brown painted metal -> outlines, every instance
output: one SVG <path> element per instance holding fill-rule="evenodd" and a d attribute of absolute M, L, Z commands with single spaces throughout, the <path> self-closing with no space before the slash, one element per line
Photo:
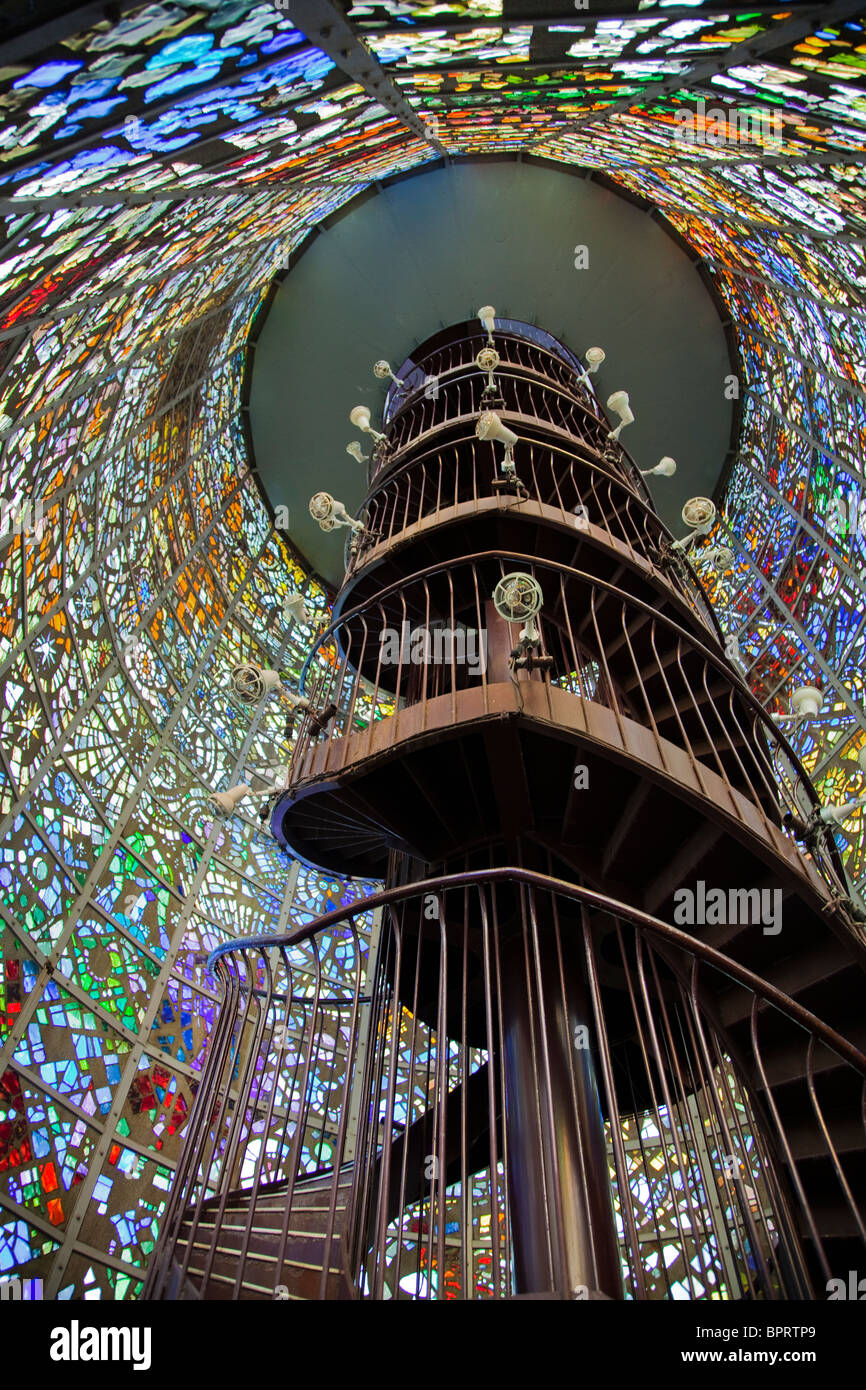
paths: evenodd
<path fill-rule="evenodd" d="M 810 1058 L 821 1050 L 823 1073 L 860 1088 L 866 1079 L 866 1056 L 780 990 L 686 933 L 605 895 L 534 872 L 507 867 L 432 879 L 384 891 L 281 938 L 267 936 L 220 948 L 216 965 L 225 1000 L 210 1051 L 208 1086 L 200 1089 L 147 1296 L 270 1298 L 279 1286 L 300 1297 L 445 1296 L 428 1275 L 448 1260 L 445 1219 L 457 1226 L 462 1296 L 471 1296 L 477 1263 L 471 1203 L 446 1191 L 467 1193 L 480 1172 L 500 1174 L 487 1206 L 498 1239 L 485 1247 L 497 1262 L 483 1296 L 547 1291 L 558 1296 L 659 1297 L 668 1291 L 645 1265 L 647 1245 L 679 1250 L 679 1270 L 694 1298 L 714 1289 L 760 1297 L 815 1297 L 815 1274 L 800 1232 L 805 1234 L 825 1280 L 838 1268 L 791 1147 L 792 1119 L 781 1118 L 788 1082 L 771 1082 L 772 1056 L 759 1037 L 774 1019 L 795 1030 Z M 360 949 L 353 984 L 344 995 L 288 996 L 289 960 L 307 952 L 312 983 L 323 944 L 337 927 L 352 926 L 377 906 L 389 913 L 390 943 L 367 995 Z M 352 1168 L 345 1167 L 347 1086 L 367 1007 L 380 1046 L 371 1050 L 361 1079 L 361 1120 Z M 753 1000 L 742 1054 L 713 1019 L 719 990 L 735 981 Z M 341 1016 L 344 1060 L 324 1102 L 312 1092 L 308 1067 Z M 816 1139 L 829 1164 L 827 1189 L 857 1212 L 827 1104 L 819 1100 L 823 1120 Z M 312 1175 L 303 1151 L 319 1128 L 322 1103 L 341 1115 L 331 1159 Z M 655 1153 L 665 1158 L 658 1235 L 638 1213 L 638 1180 L 659 1184 Z M 668 1136 L 638 1159 L 609 1120 Z M 274 1069 L 273 1030 L 294 1015 L 289 1046 L 296 1059 L 293 1069 Z M 299 1147 L 273 1099 L 277 1075 L 286 1106 L 306 1144 Z M 409 1123 L 397 1122 L 397 1099 L 410 1095 Z M 616 1243 L 609 1205 L 615 1197 L 623 1219 Z M 821 1078 L 810 1060 L 810 1090 L 816 1097 Z M 417 1232 L 401 1213 L 421 1212 Z M 718 1154 L 731 1157 L 731 1170 L 720 1171 Z M 424 919 L 432 896 L 440 916 Z"/>
<path fill-rule="evenodd" d="M 562 1291 L 622 1298 L 622 1282 L 610 1183 L 597 1180 L 607 1169 L 601 1107 L 589 1039 L 594 1025 L 577 963 L 563 971 L 563 944 L 558 932 L 540 931 L 534 912 L 502 950 L 503 1061 L 509 1164 L 509 1196 L 514 1247 L 515 1287 L 519 1294 Z"/>
<path fill-rule="evenodd" d="M 533 331 L 497 331 L 496 395 L 473 362 L 487 338 L 473 325 L 440 331 L 399 371 L 406 385 L 388 392 L 384 445 L 377 448 L 335 618 L 310 651 L 304 687 L 318 716 L 299 719 L 288 790 L 271 807 L 274 834 L 330 870 L 388 874 L 389 889 L 283 938 L 261 937 L 219 950 L 214 965 L 225 998 L 147 1290 L 150 1296 L 267 1297 L 276 1285 L 299 1297 L 704 1297 L 795 1298 L 820 1296 L 822 1282 L 866 1253 L 866 1221 L 854 1176 L 866 1158 L 862 1105 L 866 1058 L 846 986 L 866 968 L 863 933 L 848 908 L 845 874 L 829 833 L 802 853 L 782 826 L 806 818 L 818 800 L 796 756 L 722 651 L 719 629 L 699 581 L 654 513 L 647 488 L 566 351 Z M 787 937 L 778 947 L 736 923 L 679 930 L 657 917 L 691 875 L 725 884 L 745 866 L 752 879 L 784 894 Z M 527 670 L 510 659 L 521 625 L 502 622 L 490 602 L 497 579 L 515 569 L 534 575 L 542 587 L 541 644 Z M 493 407 L 517 434 L 518 489 L 502 478 L 500 445 L 474 437 L 479 412 Z M 343 998 L 328 995 L 330 931 L 349 926 Z M 366 978 L 358 923 L 374 909 L 383 913 L 377 968 Z M 824 1021 L 804 1003 L 825 973 L 831 984 Z M 487 635 L 486 662 L 473 664 L 465 640 L 473 632 Z M 577 789 L 576 763 L 592 765 L 592 794 Z M 777 967 L 803 994 L 794 999 L 769 978 Z"/>

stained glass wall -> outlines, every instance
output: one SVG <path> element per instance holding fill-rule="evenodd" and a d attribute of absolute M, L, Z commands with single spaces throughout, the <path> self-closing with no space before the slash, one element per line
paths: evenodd
<path fill-rule="evenodd" d="M 200 1067 L 215 996 L 202 956 L 225 937 L 302 922 L 365 886 L 337 884 L 288 864 L 251 812 L 216 823 L 206 795 L 284 757 L 280 722 L 266 710 L 254 719 L 231 700 L 224 678 L 235 661 L 252 658 L 295 672 L 312 634 L 282 617 L 282 597 L 300 587 L 318 613 L 327 599 L 272 530 L 245 452 L 239 404 L 245 341 L 275 270 L 316 224 L 372 184 L 448 155 L 522 152 L 609 177 L 683 235 L 727 304 L 739 345 L 743 423 L 720 526 L 736 553 L 736 568 L 709 583 L 756 691 L 781 712 L 793 686 L 815 681 L 826 693 L 822 720 L 791 733 L 828 801 L 857 795 L 863 718 L 864 534 L 864 157 L 866 33 L 853 5 L 827 6 L 821 29 L 800 11 L 720 14 L 647 0 L 628 18 L 601 18 L 571 4 L 558 21 L 509 23 L 496 0 L 430 5 L 377 0 L 351 7 L 351 26 L 429 133 L 418 134 L 293 26 L 290 11 L 263 0 L 177 0 L 142 6 L 0 68 L 0 303 L 0 655 L 3 695 L 0 753 L 0 1018 L 0 1269 L 44 1277 L 47 1296 L 134 1298 L 147 1260 Z M 840 833 L 855 880 L 866 877 L 863 817 L 854 814 Z"/>

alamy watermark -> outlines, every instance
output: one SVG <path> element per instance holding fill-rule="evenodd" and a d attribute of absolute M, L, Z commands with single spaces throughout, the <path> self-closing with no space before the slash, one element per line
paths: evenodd
<path fill-rule="evenodd" d="M 11 1276 L 0 1280 L 0 1301 L 39 1301 L 43 1299 L 43 1280 L 39 1278 L 29 1278 L 23 1279 L 18 1276 Z"/>
<path fill-rule="evenodd" d="M 73 1319 L 69 1327 L 52 1328 L 49 1355 L 53 1361 L 130 1361 L 134 1371 L 148 1370 L 151 1365 L 151 1352 L 152 1330 L 148 1327 L 81 1326 L 78 1320 Z"/>
<path fill-rule="evenodd" d="M 408 621 L 403 621 L 400 631 L 387 627 L 380 632 L 380 660 L 383 665 L 412 665 L 436 664 L 465 665 L 470 675 L 479 675 L 487 670 L 487 631 L 457 627 L 417 627 L 413 629 Z"/>
<path fill-rule="evenodd" d="M 39 498 L 35 503 L 30 499 L 12 499 L 0 498 L 0 540 L 8 535 L 34 536 L 37 540 L 41 539 L 45 525 L 44 518 L 44 502 Z"/>
<path fill-rule="evenodd" d="M 782 889 L 732 888 L 726 891 L 720 888 L 707 888 L 705 880 L 698 880 L 695 889 L 682 888 L 675 891 L 674 923 L 680 925 L 762 925 L 764 935 L 777 935 L 782 930 Z"/>
<path fill-rule="evenodd" d="M 828 1301 L 848 1300 L 853 1301 L 866 1301 L 866 1278 L 860 1278 L 857 1271 L 848 1271 L 847 1281 L 840 1277 L 832 1278 L 827 1281 L 826 1286 Z"/>
<path fill-rule="evenodd" d="M 852 497 L 834 495 L 830 498 L 826 516 L 826 528 L 838 539 L 850 535 L 858 534 L 862 537 L 866 537 L 866 497 L 861 501 Z"/>
<path fill-rule="evenodd" d="M 673 138 L 680 144 L 717 148 L 745 142 L 772 149 L 781 148 L 784 135 L 784 123 L 779 113 L 745 108 L 708 107 L 705 98 L 699 98 L 696 110 L 678 110 L 675 116 L 676 128 Z"/>

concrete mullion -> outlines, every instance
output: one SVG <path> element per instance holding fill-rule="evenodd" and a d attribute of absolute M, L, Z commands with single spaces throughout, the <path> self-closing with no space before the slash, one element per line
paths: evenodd
<path fill-rule="evenodd" d="M 861 235 L 848 235 L 844 233 L 829 232 L 803 224 L 769 222 L 746 217 L 741 214 L 726 211 L 715 214 L 701 213 L 700 220 L 714 228 L 721 224 L 743 227 L 768 236 L 783 235 L 802 238 L 813 244 L 831 241 L 835 244 L 866 245 L 866 231 Z M 690 211 L 685 203 L 670 201 L 664 204 L 660 201 L 657 205 L 660 213 L 665 216 L 665 208 L 669 207 L 681 214 Z M 663 197 L 669 190 L 659 191 L 659 198 Z"/>
<path fill-rule="evenodd" d="M 703 262 L 714 270 L 730 275 L 734 278 L 758 284 L 775 291 L 786 298 L 796 301 L 812 303 L 826 311 L 836 313 L 857 323 L 866 328 L 866 310 L 854 307 L 837 304 L 813 294 L 805 289 L 795 288 L 775 279 L 729 265 L 705 253 L 702 257 Z"/>
<path fill-rule="evenodd" d="M 0 342 L 19 336 L 30 336 L 35 330 L 43 328 L 46 324 L 88 312 L 116 298 L 129 298 L 130 294 L 146 285 L 165 283 L 184 274 L 204 260 L 213 261 L 213 251 L 209 250 L 171 268 L 165 268 L 140 275 L 133 280 L 125 280 L 97 295 L 50 309 L 44 314 L 20 322 L 11 328 L 0 332 Z M 265 235 L 251 239 L 241 247 L 229 246 L 229 253 L 236 252 L 239 270 L 246 266 L 245 253 L 249 246 L 275 239 L 280 235 L 270 232 Z M 230 264 L 228 257 L 225 264 L 228 268 Z"/>
<path fill-rule="evenodd" d="M 68 1225 L 63 1244 L 55 1259 L 47 1284 L 46 1298 L 55 1298 L 71 1256 L 114 1132 L 145 1045 L 141 1040 L 130 1049 L 105 1125 L 106 1131 L 91 1157 L 88 1174 Z M 134 809 L 152 771 L 161 755 L 163 743 L 168 739 L 184 708 L 195 684 L 207 666 L 267 548 L 269 536 L 249 568 L 216 630 L 208 641 L 191 677 L 166 726 L 161 745 L 153 751 L 144 766 L 136 787 L 127 802 L 130 811 Z M 162 1001 L 164 990 L 173 969 L 197 895 L 208 869 L 211 853 L 221 830 L 220 822 L 215 819 L 183 907 L 176 923 L 171 946 L 166 954 L 163 968 L 154 984 L 148 1008 L 140 1023 L 142 1034 L 150 1028 Z M 82 886 L 79 902 L 74 906 L 67 930 L 58 945 L 59 950 L 75 927 L 82 906 L 89 898 L 95 883 L 99 860 Z M 128 815 L 122 814 L 106 848 L 110 851 L 119 843 Z M 235 766 L 242 766 L 255 725 L 254 719 Z"/>
<path fill-rule="evenodd" d="M 40 409 L 18 418 L 14 422 L 16 430 L 37 422 L 46 415 L 54 412 L 61 406 L 93 392 L 95 388 L 117 376 L 119 368 L 128 371 L 133 367 L 145 363 L 166 345 L 176 342 L 178 352 L 182 347 L 182 339 L 189 333 L 242 300 L 253 295 L 258 287 L 244 283 L 243 287 L 230 298 L 186 324 L 176 327 L 150 344 L 134 356 L 126 359 L 118 367 L 89 376 L 80 368 L 72 385 L 67 387 L 61 395 L 50 397 Z"/>
<path fill-rule="evenodd" d="M 830 555 L 836 565 L 848 578 L 853 580 L 859 587 L 863 587 L 861 579 L 830 541 L 818 531 L 808 519 L 794 507 L 791 503 L 757 467 L 747 455 L 740 453 L 735 463 L 746 467 L 760 482 L 761 486 L 767 490 L 782 507 L 813 540 L 817 542 L 823 551 Z M 834 464 L 838 467 L 838 461 L 834 459 Z"/>
<path fill-rule="evenodd" d="M 800 10 L 785 23 L 775 25 L 762 34 L 729 47 L 724 53 L 693 64 L 680 74 L 649 85 L 640 100 L 653 102 L 674 93 L 695 87 L 702 82 L 744 62 L 750 62 L 807 36 L 816 22 L 824 26 L 857 14 L 862 8 L 861 0 L 836 0 L 832 4 Z M 612 116 L 635 109 L 634 96 L 613 101 L 601 112 L 578 117 L 550 136 L 539 137 L 531 143 L 536 146 L 596 123 L 603 124 Z M 808 155 L 804 153 L 800 163 L 808 163 Z"/>
<path fill-rule="evenodd" d="M 164 878 L 157 867 L 148 862 L 131 847 L 125 850 L 137 863 L 142 872 L 148 875 L 163 890 L 168 893 L 176 906 L 182 906 L 183 899 L 175 887 Z M 42 829 L 34 822 L 28 810 L 21 813 L 33 833 L 41 840 L 44 850 L 71 883 L 73 880 L 73 867 L 67 864 L 51 842 L 45 838 Z M 214 853 L 210 858 L 220 864 L 227 874 L 233 875 L 239 882 L 252 891 L 259 889 L 270 892 L 266 883 L 241 869 L 218 853 Z M 199 838 L 192 829 L 183 826 L 174 814 L 158 798 L 154 798 L 162 808 L 164 814 L 182 830 L 186 830 L 194 841 L 198 851 L 203 851 L 207 838 Z M 5 917 L 10 927 L 23 940 L 33 941 L 26 931 L 13 925 L 14 920 L 0 902 L 0 917 Z M 226 931 L 225 923 L 197 909 L 202 922 L 218 931 Z M 119 932 L 125 931 L 109 909 L 97 905 L 97 910 L 110 921 Z M 129 936 L 130 943 L 150 954 L 149 949 L 132 936 Z M 253 834 L 264 833 L 253 821 L 248 821 Z M 155 964 L 162 965 L 162 959 L 152 955 Z M 209 732 L 213 733 L 209 725 L 205 724 Z M 45 952 L 39 951 L 41 957 L 45 957 Z M 131 765 L 127 763 L 129 770 L 134 772 Z M 77 774 L 69 773 L 78 780 Z"/>
<path fill-rule="evenodd" d="M 724 528 L 736 548 L 748 562 L 751 572 L 755 575 L 774 608 L 778 610 L 783 618 L 784 625 L 792 628 L 802 645 L 809 653 L 826 678 L 829 686 L 835 690 L 840 700 L 845 704 L 858 726 L 866 732 L 866 711 L 860 709 L 855 702 L 853 697 L 839 685 L 833 673 L 800 624 L 775 591 L 755 562 L 750 552 L 732 529 L 723 521 Z"/>
<path fill-rule="evenodd" d="M 852 469 L 854 462 L 850 459 L 842 458 L 831 449 L 828 444 L 819 442 L 801 426 L 790 420 L 764 397 L 760 396 L 754 388 L 750 387 L 747 391 L 748 395 L 761 406 L 763 410 L 772 415 L 789 430 L 813 448 L 847 471 Z M 861 473 L 859 477 L 866 487 L 866 477 Z M 863 459 L 858 460 L 862 465 Z"/>
<path fill-rule="evenodd" d="M 756 329 L 753 325 L 740 325 L 743 336 L 756 341 L 776 351 L 782 356 L 796 362 L 809 372 L 827 382 L 831 382 L 846 394 L 866 402 L 866 391 L 858 389 L 858 385 L 829 371 L 823 364 L 819 367 L 815 362 L 802 357 L 788 346 Z"/>
<path fill-rule="evenodd" d="M 108 682 L 120 669 L 120 664 L 115 656 L 104 670 L 76 714 L 65 728 L 60 739 L 37 765 L 37 770 L 28 782 L 28 788 L 40 782 L 47 768 L 54 763 L 85 716 L 98 702 Z M 151 602 L 140 625 L 144 627 L 151 622 L 164 603 L 193 554 L 199 549 L 234 501 L 234 491 L 222 504 L 219 510 L 160 592 Z M 0 841 L 5 837 L 18 812 L 28 801 L 27 788 L 18 798 L 0 825 Z"/>
<path fill-rule="evenodd" d="M 750 471 L 773 497 L 777 504 L 794 520 L 798 527 L 815 541 L 819 548 L 819 554 L 811 569 L 823 554 L 828 554 L 838 569 L 861 593 L 865 591 L 862 580 L 831 543 L 823 536 L 814 527 L 767 478 L 746 455 L 741 455 L 738 461 Z M 780 418 L 773 412 L 773 429 L 775 433 L 775 422 Z M 756 565 L 755 573 L 762 573 Z M 813 655 L 817 654 L 816 649 L 811 648 Z M 801 628 L 797 634 L 804 636 Z M 830 668 L 825 666 L 825 673 Z M 783 421 L 787 426 L 790 422 Z"/>
<path fill-rule="evenodd" d="M 164 495 L 190 468 L 192 464 L 204 454 L 206 450 L 202 449 L 187 457 L 183 465 L 177 469 L 148 502 L 117 534 L 114 541 L 109 543 L 98 552 L 88 567 L 78 575 L 74 583 L 66 588 L 30 632 L 15 645 L 0 666 L 0 679 L 6 673 L 9 663 L 26 644 L 46 628 L 55 614 L 67 606 L 69 601 L 87 579 L 95 573 L 98 566 L 123 542 L 139 523 L 140 519 L 161 503 Z M 104 449 L 99 457 L 90 464 L 79 476 L 51 494 L 49 500 L 53 506 L 63 502 L 69 497 L 81 481 L 98 471 L 107 453 Z M 184 395 L 189 396 L 205 378 L 201 379 L 180 396 L 174 399 L 166 409 L 173 408 Z M 131 430 L 116 447 L 121 449 L 138 431 Z M 120 397 L 112 410 L 116 411 Z M 62 548 L 65 562 L 65 545 Z M 246 477 L 245 472 L 239 481 Z"/>

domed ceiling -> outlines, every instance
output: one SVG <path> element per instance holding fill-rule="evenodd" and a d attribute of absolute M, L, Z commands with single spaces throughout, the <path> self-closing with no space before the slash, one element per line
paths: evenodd
<path fill-rule="evenodd" d="M 368 365 L 490 298 L 506 313 L 540 318 L 580 353 L 593 337 L 609 351 L 600 385 L 634 392 L 637 422 L 625 437 L 642 467 L 673 451 L 682 471 L 654 492 L 664 510 L 718 478 L 731 411 L 737 428 L 718 528 L 737 564 L 709 584 L 756 695 L 781 714 L 795 685 L 813 681 L 826 693 L 823 720 L 791 731 L 804 762 L 837 802 L 860 790 L 856 754 L 866 734 L 863 681 L 866 454 L 866 211 L 862 170 L 866 150 L 866 27 L 856 0 L 736 9 L 711 3 L 466 0 L 377 0 L 340 7 L 327 0 L 184 0 L 100 9 L 39 0 L 8 14 L 0 49 L 0 207 L 7 233 L 0 273 L 4 397 L 0 409 L 5 494 L 68 486 L 73 452 L 117 447 L 117 390 L 133 390 L 159 368 L 163 383 L 135 401 L 145 421 L 183 399 L 218 453 L 229 432 L 238 477 L 246 477 L 252 437 L 272 504 L 287 506 L 300 553 L 336 581 L 340 563 L 306 521 L 305 496 L 325 481 L 356 501 L 361 481 L 344 454 L 344 415 L 355 399 L 377 400 Z M 713 398 L 724 355 L 711 304 L 662 226 L 681 237 L 730 322 L 736 376 L 734 400 Z M 283 364 L 247 372 L 251 326 L 265 363 L 281 324 L 293 336 Z M 186 435 L 166 432 L 137 459 L 159 479 Z M 568 270 L 575 207 L 590 227 L 590 269 Z M 448 275 L 412 262 L 406 238 L 420 245 L 428 222 Z M 324 230 L 288 276 L 272 320 L 263 316 L 274 280 L 318 230 Z M 543 161 L 544 168 L 488 170 L 468 161 L 496 155 Z M 388 223 L 393 271 L 390 284 L 371 229 Z M 860 821 L 850 827 L 858 882 L 866 869 L 866 846 Z M 460 243 L 459 218 L 487 252 L 475 262 Z M 292 381 L 304 379 L 315 411 L 292 404 Z M 73 403 L 88 419 L 86 440 L 64 420 Z M 565 190 L 538 195 L 550 241 L 523 188 Z M 681 313 L 649 287 L 676 283 Z M 604 181 L 603 188 L 564 178 L 551 164 Z M 651 219 L 619 203 L 611 188 L 653 210 Z M 281 393 L 288 409 L 283 421 L 264 416 Z M 533 272 L 509 253 L 509 244 L 529 248 Z M 306 294 L 305 328 L 288 306 Z"/>
<path fill-rule="evenodd" d="M 299 588 L 322 617 L 328 594 L 274 533 L 251 467 L 250 435 L 267 470 L 264 416 L 246 429 L 245 391 L 288 410 L 274 430 L 271 502 L 291 506 L 301 550 L 319 540 L 299 527 L 313 487 L 360 487 L 344 452 L 351 404 L 382 399 L 369 367 L 489 299 L 502 312 L 537 319 L 579 354 L 596 342 L 608 351 L 600 388 L 630 390 L 637 419 L 624 436 L 642 467 L 672 451 L 682 471 L 654 492 L 673 506 L 679 486 L 709 491 L 727 448 L 732 411 L 737 434 L 716 535 L 735 551 L 735 567 L 710 582 L 718 613 L 756 696 L 781 716 L 796 686 L 815 683 L 824 695 L 820 718 L 785 727 L 826 804 L 862 793 L 866 539 L 866 200 L 866 40 L 861 2 L 787 5 L 543 0 L 384 0 L 339 8 L 324 0 L 170 0 L 106 5 L 24 0 L 4 7 L 0 32 L 0 498 L 39 510 L 44 526 L 0 539 L 0 645 L 5 705 L 0 757 L 0 1024 L 3 1030 L 0 1267 L 45 1276 L 45 1298 L 136 1297 L 151 1250 L 213 1017 L 213 988 L 202 963 L 214 945 L 271 925 L 306 922 L 359 889 L 286 864 L 252 813 L 217 826 L 207 794 L 287 755 L 226 694 L 225 671 L 250 660 L 298 674 L 311 631 L 280 619 L 284 595 Z M 855 810 L 837 831 L 853 886 L 866 884 L 865 818 Z M 714 385 L 728 360 L 719 317 L 696 265 L 730 323 L 738 395 L 729 403 Z M 589 270 L 575 271 L 573 246 L 588 242 Z M 284 326 L 288 347 L 258 373 Z M 544 161 L 482 167 L 479 156 Z M 445 274 L 416 258 L 425 239 Z M 321 571 L 338 577 L 337 556 L 321 550 Z M 290 393 L 306 373 L 311 408 Z M 267 320 L 271 287 L 292 264 Z M 690 247 L 691 269 L 665 227 Z M 249 371 L 251 332 L 263 355 Z"/>
<path fill-rule="evenodd" d="M 673 530 L 683 533 L 680 512 L 688 496 L 713 494 L 732 443 L 732 364 L 717 308 L 687 255 L 656 222 L 616 193 L 552 165 L 460 162 L 396 183 L 348 212 L 319 236 L 284 279 L 256 335 L 249 396 L 253 451 L 270 503 L 288 509 L 282 516 L 292 539 L 314 569 L 337 588 L 342 578 L 344 532 L 323 533 L 308 514 L 309 493 L 324 487 L 355 512 L 366 491 L 366 470 L 345 454 L 345 444 L 359 433 L 347 420 L 352 405 L 367 404 L 378 423 L 386 391 L 370 368 L 382 356 L 396 369 L 417 344 L 441 327 L 473 317 L 480 304 L 493 303 L 500 317 L 538 323 L 579 355 L 590 345 L 601 344 L 608 355 L 593 383 L 602 401 L 616 389 L 627 388 L 635 418 L 622 443 L 644 469 L 670 454 L 679 462 L 675 477 L 651 479 L 658 507 Z"/>

